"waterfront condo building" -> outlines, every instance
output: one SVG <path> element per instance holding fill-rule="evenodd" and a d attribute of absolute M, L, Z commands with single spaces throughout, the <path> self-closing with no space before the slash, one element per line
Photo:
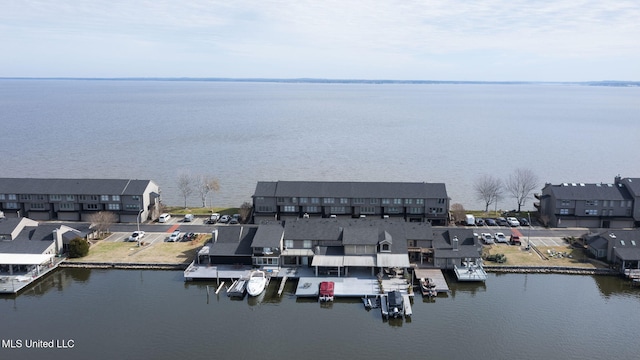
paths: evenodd
<path fill-rule="evenodd" d="M 565 183 L 554 185 L 547 183 L 540 194 L 536 195 L 540 202 L 535 204 L 539 209 L 541 221 L 551 227 L 579 227 L 602 228 L 628 228 L 636 226 L 640 223 L 640 178 L 622 178 L 618 176 L 613 183 Z"/>
<path fill-rule="evenodd" d="M 4 212 L 6 217 L 27 217 L 34 220 L 88 221 L 90 215 L 102 211 L 114 212 L 119 222 L 134 222 L 156 217 L 155 213 L 159 207 L 159 188 L 152 180 L 106 179 L 55 179 L 33 178 L 0 178 L 0 211 Z"/>
<path fill-rule="evenodd" d="M 254 222 L 258 223 L 263 220 L 282 220 L 300 218 L 363 218 L 367 217 L 397 219 L 413 222 L 422 222 L 427 221 L 435 225 L 447 225 L 449 200 L 444 183 L 382 182 L 332 182 L 310 181 L 262 181 L 257 184 L 253 199 Z"/>

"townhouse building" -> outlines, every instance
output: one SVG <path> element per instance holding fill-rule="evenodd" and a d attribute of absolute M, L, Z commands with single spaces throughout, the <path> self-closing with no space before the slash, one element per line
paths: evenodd
<path fill-rule="evenodd" d="M 332 218 L 361 218 L 365 217 L 399 219 L 411 222 L 429 222 L 435 225 L 446 225 L 448 219 L 449 199 L 444 183 L 387 182 L 332 182 L 298 181 L 280 181 L 272 182 L 262 181 L 257 184 L 253 199 L 254 222 L 258 223 L 263 220 L 282 220 L 309 217 Z"/>
<path fill-rule="evenodd" d="M 134 222 L 156 217 L 155 213 L 159 207 L 159 188 L 152 180 L 108 179 L 55 179 L 33 178 L 0 178 L 0 210 L 8 217 L 27 217 L 37 221 L 50 220 L 73 221 L 88 221 L 90 215 L 100 211 L 109 211 L 115 213 L 119 222 Z"/>

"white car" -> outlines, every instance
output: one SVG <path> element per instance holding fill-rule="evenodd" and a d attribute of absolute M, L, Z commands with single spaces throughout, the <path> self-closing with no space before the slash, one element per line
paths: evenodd
<path fill-rule="evenodd" d="M 495 237 L 495 241 L 499 243 L 507 243 L 508 241 L 504 234 L 500 232 L 496 232 L 494 236 Z"/>
<path fill-rule="evenodd" d="M 493 244 L 494 242 L 493 235 L 489 233 L 481 233 L 481 238 L 484 242 L 486 244 Z"/>
<path fill-rule="evenodd" d="M 180 240 L 180 236 L 181 234 L 180 230 L 175 230 L 170 236 L 168 240 L 170 242 L 177 242 Z"/>
<path fill-rule="evenodd" d="M 145 236 L 145 232 L 143 231 L 135 231 L 128 237 L 128 241 L 132 242 L 134 241 L 138 241 L 144 237 Z"/>
<path fill-rule="evenodd" d="M 512 227 L 516 227 L 520 226 L 520 222 L 514 217 L 507 217 L 506 219 L 510 226 Z"/>

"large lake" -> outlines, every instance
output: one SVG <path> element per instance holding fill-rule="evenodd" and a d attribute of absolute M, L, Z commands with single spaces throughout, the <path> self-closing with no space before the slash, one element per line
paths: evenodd
<path fill-rule="evenodd" d="M 640 155 L 640 88 L 570 85 L 526 84 L 348 84 L 175 81 L 37 80 L 1 80 L 0 85 L 0 122 L 2 126 L 2 177 L 103 177 L 152 179 L 160 185 L 164 203 L 178 205 L 183 201 L 176 188 L 177 173 L 210 174 L 220 179 L 221 189 L 213 198 L 214 206 L 237 206 L 250 199 L 259 180 L 409 181 L 414 182 L 445 182 L 451 199 L 475 210 L 483 207 L 473 196 L 473 181 L 483 173 L 505 178 L 519 166 L 533 170 L 543 182 L 613 182 L 614 176 L 636 177 Z M 517 207 L 514 199 L 504 198 L 497 208 L 510 209 Z M 190 206 L 199 206 L 196 195 L 189 199 Z M 533 208 L 530 200 L 524 208 Z"/>
<path fill-rule="evenodd" d="M 327 308 L 312 300 L 296 300 L 292 282 L 281 297 L 277 297 L 277 283 L 273 282 L 264 297 L 235 300 L 213 294 L 216 282 L 184 283 L 181 272 L 169 271 L 60 269 L 17 296 L 0 296 L 0 340 L 22 340 L 23 347 L 18 349 L 0 348 L 0 358 L 7 359 L 263 359 L 540 359 L 636 359 L 640 351 L 638 336 L 640 329 L 640 289 L 617 277 L 516 274 L 502 275 L 490 274 L 486 284 L 449 282 L 452 292 L 433 301 L 423 300 L 419 294 L 414 299 L 412 319 L 384 321 L 378 309 L 366 311 L 359 300 L 338 300 Z M 71 349 L 27 349 L 26 340 L 52 340 L 74 343 Z M 212 285 L 211 296 L 207 298 L 207 285 Z"/>

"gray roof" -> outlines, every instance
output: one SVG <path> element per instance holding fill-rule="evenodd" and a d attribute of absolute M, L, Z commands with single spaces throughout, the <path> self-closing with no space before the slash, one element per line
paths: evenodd
<path fill-rule="evenodd" d="M 262 223 L 259 225 L 251 244 L 252 247 L 269 248 L 280 247 L 284 232 L 284 229 L 281 223 L 277 222 L 270 222 L 268 223 Z"/>
<path fill-rule="evenodd" d="M 447 229 L 449 230 L 435 231 L 434 234 L 434 240 L 433 244 L 434 250 L 434 257 L 439 258 L 476 258 L 480 257 L 480 253 L 481 247 L 478 243 L 472 229 Z M 453 239 L 457 237 L 458 241 L 458 250 L 453 250 Z"/>
<path fill-rule="evenodd" d="M 341 241 L 342 236 L 341 222 L 335 219 L 325 219 L 301 218 L 303 219 L 290 220 L 285 222 L 285 231 L 284 240 L 309 240 L 332 241 Z"/>
<path fill-rule="evenodd" d="M 0 241 L 0 253 L 25 254 L 41 254 L 51 246 L 53 242 L 53 231 L 59 227 L 53 223 L 49 225 L 29 226 L 24 227 L 17 237 L 13 240 L 4 240 Z"/>
<path fill-rule="evenodd" d="M 258 182 L 254 196 L 277 197 L 333 197 L 356 198 L 448 198 L 445 183 L 436 183 L 386 182 L 331 182 L 309 181 L 279 181 L 277 182 Z"/>
<path fill-rule="evenodd" d="M 17 218 L 6 218 L 0 219 L 0 235 L 10 235 L 16 228 L 19 224 L 22 219 L 23 218 L 19 218 L 15 217 Z"/>
<path fill-rule="evenodd" d="M 251 244 L 257 231 L 257 226 L 244 225 L 242 226 L 221 226 L 217 227 L 218 234 L 217 241 L 212 242 L 209 246 L 209 255 L 224 256 L 251 256 L 252 253 Z"/>
<path fill-rule="evenodd" d="M 379 241 L 379 229 L 376 227 L 353 226 L 348 226 L 343 229 L 343 245 L 377 245 Z"/>
<path fill-rule="evenodd" d="M 32 178 L 0 178 L 0 193 L 5 194 L 43 194 L 47 195 L 51 194 L 56 195 L 94 195 L 98 194 L 111 195 L 142 195 L 152 181 L 148 180 L 108 179 L 54 179 Z"/>
<path fill-rule="evenodd" d="M 629 192 L 635 196 L 640 196 L 640 178 L 623 178 L 619 180 L 619 183 L 623 184 L 628 190 Z"/>
<path fill-rule="evenodd" d="M 556 199 L 577 200 L 631 200 L 632 198 L 624 187 L 621 187 L 614 184 L 598 184 L 568 183 L 557 185 L 546 185 L 549 187 L 549 191 L 553 193 Z"/>

